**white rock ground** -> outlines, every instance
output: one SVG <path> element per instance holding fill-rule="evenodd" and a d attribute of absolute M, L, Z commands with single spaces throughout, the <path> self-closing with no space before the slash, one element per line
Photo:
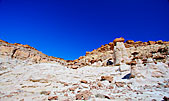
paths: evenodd
<path fill-rule="evenodd" d="M 162 87 L 168 84 L 169 80 L 169 68 L 166 64 L 162 63 L 154 64 L 155 63 L 150 63 L 146 66 L 141 65 L 142 69 L 139 69 L 140 76 L 130 79 L 123 79 L 121 78 L 131 71 L 126 71 L 122 72 L 118 71 L 119 66 L 109 67 L 85 67 L 77 69 L 70 69 L 58 64 L 44 63 L 42 64 L 38 64 L 27 66 L 17 66 L 13 68 L 8 68 L 0 71 L 0 101 L 44 101 L 48 100 L 48 97 L 54 96 L 58 96 L 58 100 L 63 101 L 69 101 L 76 100 L 76 94 L 80 91 L 88 90 L 92 93 L 89 96 L 89 100 L 95 101 L 114 100 L 118 101 L 125 100 L 134 100 L 132 101 L 140 100 L 149 101 L 153 99 L 160 101 L 162 100 L 164 96 L 169 96 L 169 88 Z M 100 81 L 101 76 L 114 76 L 113 82 L 109 83 L 108 81 Z M 153 77 L 152 74 L 153 71 L 159 71 L 161 77 Z M 123 82 L 123 87 L 118 87 L 115 82 Z M 82 80 L 86 80 L 88 82 L 87 84 L 79 82 Z M 74 92 L 68 88 L 72 88 L 75 87 Z M 102 86 L 100 87 L 96 84 L 99 82 Z M 50 93 L 42 93 L 45 91 Z M 121 67 L 128 67 L 125 65 Z M 105 98 L 106 95 L 109 98 Z"/>

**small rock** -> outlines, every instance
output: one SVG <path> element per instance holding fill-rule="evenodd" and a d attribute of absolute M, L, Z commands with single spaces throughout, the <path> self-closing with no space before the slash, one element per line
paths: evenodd
<path fill-rule="evenodd" d="M 48 100 L 58 100 L 58 96 L 51 96 L 53 97 L 48 97 Z"/>
<path fill-rule="evenodd" d="M 87 84 L 88 82 L 86 80 L 82 80 L 79 82 Z"/>
<path fill-rule="evenodd" d="M 77 67 L 79 66 L 73 66 L 70 68 L 75 69 L 79 68 Z"/>
<path fill-rule="evenodd" d="M 122 82 L 115 82 L 116 86 L 119 87 L 124 87 L 124 84 L 126 83 Z"/>
<path fill-rule="evenodd" d="M 68 86 L 68 83 L 64 83 L 64 86 Z"/>
<path fill-rule="evenodd" d="M 100 82 L 97 83 L 98 87 L 102 87 L 102 83 Z"/>
<path fill-rule="evenodd" d="M 70 91 L 74 91 L 79 87 L 77 86 L 75 87 L 69 88 Z"/>
<path fill-rule="evenodd" d="M 164 88 L 169 88 L 169 84 L 165 84 L 167 85 L 164 85 Z"/>
<path fill-rule="evenodd" d="M 44 91 L 40 92 L 40 94 L 48 95 L 52 92 L 48 91 Z"/>
<path fill-rule="evenodd" d="M 111 76 L 101 76 L 101 81 L 106 80 L 110 82 L 110 84 L 113 80 L 113 77 Z"/>
<path fill-rule="evenodd" d="M 81 92 L 78 94 L 76 94 L 76 100 L 86 100 L 90 99 L 92 93 L 90 91 L 86 90 L 82 92 Z"/>

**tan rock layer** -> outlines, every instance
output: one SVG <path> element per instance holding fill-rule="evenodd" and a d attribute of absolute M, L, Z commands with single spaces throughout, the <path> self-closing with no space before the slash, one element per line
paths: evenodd
<path fill-rule="evenodd" d="M 39 63 L 54 62 L 58 62 L 62 64 L 64 64 L 65 60 L 60 58 L 58 58 L 51 56 L 46 55 L 34 48 L 28 45 L 24 45 L 17 43 L 12 44 L 2 40 L 0 40 L 0 55 L 1 57 L 5 57 L 6 56 L 14 59 L 18 59 L 22 61 L 24 60 L 28 60 L 31 63 Z"/>
<path fill-rule="evenodd" d="M 86 65 L 103 66 L 107 66 L 107 60 L 113 60 L 115 58 L 113 54 L 115 54 L 114 51 L 114 47 L 115 47 L 117 42 L 123 42 L 128 53 L 128 55 L 126 52 L 124 55 L 126 54 L 127 57 L 127 54 L 129 58 L 134 60 L 137 59 L 142 59 L 150 57 L 150 58 L 154 57 L 154 59 L 166 58 L 164 57 L 166 56 L 160 56 L 157 53 L 158 49 L 161 49 L 159 48 L 169 46 L 169 42 L 160 40 L 158 41 L 150 41 L 146 42 L 138 41 L 134 42 L 133 40 L 127 40 L 124 44 L 124 41 L 125 39 L 121 37 L 122 38 L 117 38 L 112 42 L 111 42 L 108 44 L 102 45 L 101 47 L 90 52 L 86 52 L 86 55 L 84 56 L 78 57 L 80 58 L 72 61 L 71 62 L 71 66 L 72 64 L 74 68 L 76 64 L 76 68 L 78 67 L 82 67 Z M 133 55 L 132 53 L 136 52 L 136 49 L 139 53 L 136 57 L 134 53 Z M 156 50 L 155 54 L 157 54 L 155 57 L 154 53 L 151 53 L 155 50 Z M 129 61 L 123 61 L 122 59 L 122 62 L 125 62 L 129 64 Z M 117 54 L 115 55 L 119 56 L 122 54 Z M 101 61 L 103 63 L 98 63 Z M 120 53 L 122 52 L 118 52 L 116 53 Z M 70 63 L 66 64 L 69 65 L 69 64 Z M 163 54 L 165 54 L 164 52 Z"/>

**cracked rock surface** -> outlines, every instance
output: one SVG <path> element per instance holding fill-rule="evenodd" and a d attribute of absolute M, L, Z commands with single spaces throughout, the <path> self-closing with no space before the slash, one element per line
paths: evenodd
<path fill-rule="evenodd" d="M 131 72 L 127 71 L 117 71 L 120 66 L 100 67 L 91 67 L 89 66 L 77 69 L 72 69 L 68 68 L 56 63 L 42 63 L 40 64 L 36 64 L 28 66 L 24 66 L 22 65 L 12 68 L 0 71 L 0 100 L 4 101 L 25 100 L 25 101 L 32 100 L 39 101 L 39 100 L 43 101 L 50 100 L 66 100 L 70 101 L 77 100 L 101 100 L 99 101 L 106 100 L 150 100 L 154 99 L 158 100 L 162 100 L 163 97 L 169 95 L 169 69 L 167 65 L 163 63 L 159 63 L 155 64 L 150 62 L 147 66 L 142 66 L 139 73 L 135 78 L 127 79 L 121 79 L 127 74 Z M 113 78 L 111 82 L 109 82 L 110 77 Z M 105 79 L 102 79 L 104 75 Z"/>

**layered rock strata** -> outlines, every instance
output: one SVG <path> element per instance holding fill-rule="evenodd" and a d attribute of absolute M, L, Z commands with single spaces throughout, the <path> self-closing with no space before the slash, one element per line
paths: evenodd
<path fill-rule="evenodd" d="M 112 42 L 108 43 L 110 44 L 102 45 L 99 49 L 95 49 L 91 52 L 86 52 L 86 56 L 82 56 L 75 60 L 66 60 L 46 55 L 34 48 L 28 45 L 24 45 L 16 43 L 15 44 L 11 44 L 2 40 L 0 40 L 0 57 L 2 58 L 6 58 L 7 61 L 12 61 L 16 60 L 15 62 L 19 63 L 19 64 L 23 63 L 24 64 L 48 63 L 50 62 L 59 63 L 70 68 L 75 69 L 80 68 L 86 66 L 95 66 L 99 67 L 100 66 L 119 65 L 124 64 L 131 65 L 131 62 L 136 61 L 142 61 L 145 66 L 148 61 L 146 60 L 149 58 L 151 59 L 151 62 L 157 63 L 158 61 L 166 63 L 168 59 L 169 49 L 169 42 L 164 41 L 160 40 L 155 42 L 155 41 L 142 42 L 140 41 L 135 42 L 132 40 L 127 40 L 124 44 L 125 39 L 121 37 L 122 38 L 117 38 Z M 6 62 L 1 63 L 2 64 Z"/>
<path fill-rule="evenodd" d="M 55 62 L 55 63 L 57 62 L 63 65 L 65 64 L 65 60 L 63 60 L 63 59 L 50 56 L 46 55 L 34 48 L 28 45 L 24 45 L 16 43 L 12 44 L 9 43 L 2 40 L 0 40 L 0 58 L 4 60 L 1 60 L 1 66 L 3 65 L 7 65 L 7 63 L 13 64 L 14 65 L 23 64 L 28 65 L 40 63 L 46 63 Z"/>
<path fill-rule="evenodd" d="M 161 40 L 155 42 L 155 41 L 142 42 L 140 41 L 135 42 L 132 40 L 127 40 L 124 44 L 124 38 L 116 38 L 114 41 L 109 43 L 110 44 L 102 45 L 100 48 L 96 49 L 95 49 L 91 52 L 86 52 L 86 55 L 84 56 L 78 57 L 80 58 L 72 61 L 67 61 L 66 64 L 69 68 L 73 68 L 76 69 L 85 66 L 99 66 L 97 67 L 104 66 L 108 66 L 111 64 L 109 63 L 111 60 L 112 64 L 110 65 L 117 65 L 124 64 L 131 65 L 131 62 L 140 61 L 144 64 L 146 65 L 147 61 L 148 63 L 147 59 L 150 58 L 154 63 L 159 62 L 167 63 L 169 52 L 169 42 L 164 41 L 164 42 Z"/>

